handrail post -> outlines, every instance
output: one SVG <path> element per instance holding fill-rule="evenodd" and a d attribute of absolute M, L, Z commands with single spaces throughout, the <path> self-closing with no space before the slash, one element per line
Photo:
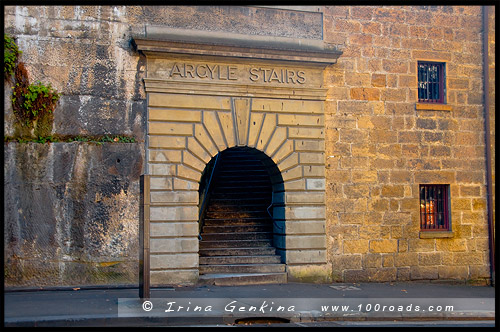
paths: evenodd
<path fill-rule="evenodd" d="M 139 267 L 139 298 L 150 298 L 150 222 L 150 175 L 143 174 L 140 178 L 140 188 L 139 235 L 140 250 Z"/>

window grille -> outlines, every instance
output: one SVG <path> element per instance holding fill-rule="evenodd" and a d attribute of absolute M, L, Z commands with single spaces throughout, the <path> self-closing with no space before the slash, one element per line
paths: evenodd
<path fill-rule="evenodd" d="M 445 103 L 444 95 L 445 95 L 445 63 L 422 62 L 418 62 L 418 96 L 419 102 L 426 103 Z"/>
<path fill-rule="evenodd" d="M 421 231 L 450 231 L 449 212 L 449 202 L 448 198 L 449 189 L 449 185 L 420 185 L 420 227 Z"/>

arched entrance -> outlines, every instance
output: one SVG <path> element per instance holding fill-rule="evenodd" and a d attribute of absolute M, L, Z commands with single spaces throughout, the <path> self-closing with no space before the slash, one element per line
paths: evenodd
<path fill-rule="evenodd" d="M 280 283 L 286 282 L 285 261 L 279 254 L 286 252 L 276 245 L 285 241 L 278 241 L 279 237 L 285 236 L 284 230 L 275 220 L 272 214 L 285 215 L 277 211 L 284 208 L 283 199 L 284 193 L 283 180 L 275 163 L 262 152 L 250 147 L 233 147 L 218 153 L 207 166 L 200 181 L 200 216 L 199 269 L 201 282 L 219 285 L 233 284 Z"/>
<path fill-rule="evenodd" d="M 327 90 L 323 87 L 325 66 L 335 63 L 341 52 L 325 46 L 322 42 L 303 44 L 291 39 L 275 41 L 280 47 L 269 47 L 268 42 L 250 42 L 240 36 L 227 36 L 227 44 L 216 35 L 187 43 L 190 34 L 183 36 L 166 32 L 159 38 L 135 38 L 134 43 L 147 59 L 145 86 L 148 111 L 146 153 L 147 171 L 143 193 L 144 237 L 144 279 L 150 278 L 151 285 L 196 284 L 204 273 L 204 262 L 200 260 L 199 193 L 203 173 L 212 158 L 230 148 L 246 149 L 262 162 L 270 174 L 273 193 L 273 205 L 270 209 L 273 217 L 272 244 L 286 267 L 287 281 L 326 282 L 331 279 L 332 267 L 327 261 L 325 190 L 325 114 L 324 106 Z"/>

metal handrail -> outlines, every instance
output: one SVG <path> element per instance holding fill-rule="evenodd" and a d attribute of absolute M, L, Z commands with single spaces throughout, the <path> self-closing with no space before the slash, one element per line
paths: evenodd
<path fill-rule="evenodd" d="M 202 203 L 200 206 L 199 217 L 199 240 L 202 240 L 201 233 L 201 232 L 203 225 L 203 220 L 202 216 L 205 210 L 205 205 L 207 200 L 207 196 L 209 196 L 209 191 L 213 176 L 217 166 L 219 155 L 218 153 L 215 158 L 214 162 L 208 182 L 205 188 L 204 189 L 205 194 L 204 195 Z"/>
<path fill-rule="evenodd" d="M 280 232 L 283 232 L 284 228 L 284 226 L 280 226 L 277 224 L 277 220 L 274 217 L 269 210 L 269 209 L 273 207 L 274 203 L 274 191 L 273 194 L 271 196 L 271 203 L 267 208 L 266 210 L 270 217 L 273 223 L 273 228 L 275 228 L 279 229 Z"/>

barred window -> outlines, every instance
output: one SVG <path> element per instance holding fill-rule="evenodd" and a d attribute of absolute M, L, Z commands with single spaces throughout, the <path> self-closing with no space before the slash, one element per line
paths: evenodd
<path fill-rule="evenodd" d="M 420 103 L 445 103 L 445 93 L 446 89 L 445 84 L 445 63 L 429 62 L 418 62 L 418 98 Z"/>
<path fill-rule="evenodd" d="M 450 229 L 449 196 L 449 185 L 420 185 L 420 231 L 449 231 Z"/>

